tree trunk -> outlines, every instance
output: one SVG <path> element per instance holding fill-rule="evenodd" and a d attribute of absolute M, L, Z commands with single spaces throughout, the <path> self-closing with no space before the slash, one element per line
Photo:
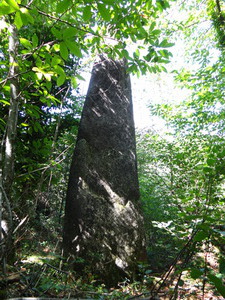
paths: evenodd
<path fill-rule="evenodd" d="M 6 131 L 5 149 L 4 166 L 4 186 L 7 196 L 9 197 L 10 192 L 13 181 L 14 175 L 14 166 L 15 146 L 15 142 L 17 131 L 18 110 L 19 96 L 18 66 L 17 58 L 18 54 L 17 50 L 18 44 L 18 40 L 16 27 L 13 25 L 9 25 L 9 60 L 10 66 L 9 70 L 10 86 L 10 105 Z"/>
<path fill-rule="evenodd" d="M 65 254 L 80 259 L 76 266 L 80 271 L 87 266 L 92 272 L 104 278 L 107 284 L 116 284 L 124 275 L 131 276 L 136 267 L 137 261 L 142 253 L 144 248 L 143 220 L 140 213 L 138 175 L 137 175 L 136 149 L 130 79 L 127 74 L 125 61 L 115 61 L 103 57 L 95 64 L 93 70 L 88 92 L 84 106 L 76 145 L 71 167 L 66 201 L 64 235 L 63 241 Z"/>
<path fill-rule="evenodd" d="M 3 216 L 5 221 L 8 225 L 8 232 L 7 241 L 5 246 L 7 255 L 13 257 L 12 240 L 12 214 L 10 201 L 11 195 L 10 195 L 13 182 L 14 178 L 14 169 L 15 147 L 15 142 L 17 131 L 18 110 L 19 96 L 18 64 L 17 60 L 18 54 L 17 47 L 18 49 L 18 41 L 17 30 L 14 25 L 10 25 L 8 29 L 9 31 L 9 69 L 10 91 L 10 104 L 8 118 L 6 127 L 5 148 L 3 164 L 3 177 L 1 180 L 1 193 L 0 197 L 2 201 L 1 210 L 1 225 Z"/>

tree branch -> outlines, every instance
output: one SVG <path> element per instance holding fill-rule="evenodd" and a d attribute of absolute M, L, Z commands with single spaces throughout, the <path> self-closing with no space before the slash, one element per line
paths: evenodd
<path fill-rule="evenodd" d="M 82 31 L 86 33 L 91 34 L 96 36 L 101 37 L 101 36 L 93 32 L 86 30 L 75 25 L 65 20 L 63 20 L 59 17 L 56 17 L 42 11 L 36 7 L 36 8 L 38 12 L 38 13 L 42 15 L 58 22 L 63 23 L 71 27 L 73 27 L 79 30 L 80 31 Z M 20 5 L 23 7 L 24 7 L 28 9 L 32 9 L 26 5 Z"/>

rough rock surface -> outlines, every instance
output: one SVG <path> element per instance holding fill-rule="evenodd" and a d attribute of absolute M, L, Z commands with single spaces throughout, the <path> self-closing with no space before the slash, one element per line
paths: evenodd
<path fill-rule="evenodd" d="M 99 275 L 109 282 L 115 282 L 121 279 L 125 274 L 130 277 L 143 250 L 144 239 L 143 230 L 143 221 L 139 208 L 139 190 L 136 157 L 135 132 L 133 116 L 130 77 L 126 73 L 125 61 L 116 61 L 102 57 L 95 63 L 81 119 L 78 136 L 71 167 L 66 202 L 64 233 L 64 249 L 67 256 L 83 258 L 76 264 L 81 270 L 87 265 L 92 269 L 94 273 Z"/>

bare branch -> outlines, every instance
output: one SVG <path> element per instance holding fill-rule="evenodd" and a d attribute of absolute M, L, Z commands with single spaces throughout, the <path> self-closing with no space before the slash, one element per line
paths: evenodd
<path fill-rule="evenodd" d="M 38 172 L 39 171 L 45 171 L 50 168 L 53 167 L 54 167 L 62 162 L 65 158 L 62 158 L 62 159 L 58 161 L 56 160 L 66 152 L 69 151 L 67 150 L 73 146 L 75 145 L 72 144 L 70 145 L 62 152 L 56 157 L 54 161 L 55 163 L 53 164 L 51 163 L 44 167 L 36 169 L 31 171 L 17 176 L 17 178 L 22 177 L 26 175 L 27 175 Z"/>

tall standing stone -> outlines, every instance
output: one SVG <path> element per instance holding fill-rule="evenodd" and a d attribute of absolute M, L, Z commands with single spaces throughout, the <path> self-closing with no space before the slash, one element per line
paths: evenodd
<path fill-rule="evenodd" d="M 94 65 L 80 124 L 77 141 L 71 167 L 66 202 L 63 247 L 67 256 L 78 258 L 80 269 L 87 266 L 109 283 L 114 283 L 122 278 L 125 274 L 129 276 L 134 270 L 143 248 L 143 222 L 139 208 L 139 191 L 136 156 L 135 132 L 133 114 L 130 79 L 126 71 L 126 61 L 116 61 L 102 57 Z"/>

